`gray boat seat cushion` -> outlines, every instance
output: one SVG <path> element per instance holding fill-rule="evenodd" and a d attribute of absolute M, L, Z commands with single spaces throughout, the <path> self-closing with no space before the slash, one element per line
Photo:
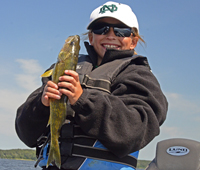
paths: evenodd
<path fill-rule="evenodd" d="M 186 139 L 176 138 L 174 139 L 170 139 L 158 142 L 156 150 L 156 156 L 152 162 L 147 166 L 146 170 L 200 170 L 200 142 L 199 142 L 192 140 Z"/>

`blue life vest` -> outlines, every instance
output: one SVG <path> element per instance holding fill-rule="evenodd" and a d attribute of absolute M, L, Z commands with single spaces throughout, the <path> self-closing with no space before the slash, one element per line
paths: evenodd
<path fill-rule="evenodd" d="M 87 158 L 83 164 L 80 168 L 79 170 L 134 170 L 136 169 L 127 165 L 114 162 L 111 162 L 103 160 L 99 160 L 95 159 Z M 98 141 L 97 141 L 94 146 L 94 147 L 98 148 L 107 149 Z M 132 156 L 136 158 L 138 158 L 139 151 L 136 151 L 136 152 L 129 154 Z"/>
<path fill-rule="evenodd" d="M 111 162 L 108 160 L 102 160 L 91 158 L 86 158 L 79 168 L 79 170 L 113 170 L 135 170 L 135 168 L 130 166 L 130 165 L 123 164 L 115 162 Z M 46 167 L 48 159 L 48 150 L 49 144 L 47 144 L 44 148 L 42 157 L 40 159 L 39 165 L 42 169 L 42 167 Z M 96 148 L 108 150 L 98 141 L 97 141 L 94 146 Z M 138 160 L 135 158 L 138 158 L 139 151 L 137 151 L 135 152 L 130 154 L 130 157 L 131 155 L 133 159 Z M 50 166 L 53 166 L 51 163 Z"/>

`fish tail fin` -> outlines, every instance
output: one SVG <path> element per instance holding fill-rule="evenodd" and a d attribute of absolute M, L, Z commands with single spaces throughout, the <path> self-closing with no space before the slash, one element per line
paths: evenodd
<path fill-rule="evenodd" d="M 46 167 L 47 168 L 53 161 L 60 170 L 61 167 L 61 159 L 59 145 L 57 141 L 54 147 L 50 147 L 49 155 Z"/>

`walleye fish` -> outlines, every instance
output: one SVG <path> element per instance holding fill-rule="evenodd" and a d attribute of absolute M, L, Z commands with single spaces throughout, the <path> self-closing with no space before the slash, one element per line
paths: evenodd
<path fill-rule="evenodd" d="M 60 170 L 61 166 L 61 158 L 58 139 L 60 134 L 60 130 L 66 118 L 66 114 L 67 106 L 66 107 L 67 97 L 64 95 L 62 95 L 60 100 L 58 100 L 50 99 L 50 116 L 49 120 L 51 135 L 51 141 L 49 155 L 46 167 L 47 167 L 53 162 Z M 77 35 L 73 36 L 69 36 L 65 41 L 65 43 L 58 56 L 58 60 L 54 67 L 54 69 L 48 71 L 41 75 L 41 77 L 47 77 L 51 75 L 52 75 L 52 81 L 56 83 L 56 85 L 59 81 L 59 77 L 63 75 L 65 70 L 76 70 L 76 66 L 78 61 L 78 56 L 80 48 L 79 44 L 80 42 L 80 37 Z"/>

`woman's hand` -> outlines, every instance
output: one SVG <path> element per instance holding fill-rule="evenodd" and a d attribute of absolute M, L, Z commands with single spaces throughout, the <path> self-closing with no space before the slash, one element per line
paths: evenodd
<path fill-rule="evenodd" d="M 79 77 L 77 72 L 70 70 L 65 70 L 65 75 L 61 76 L 59 79 L 60 83 L 59 81 L 58 85 L 52 81 L 48 81 L 47 84 L 44 89 L 41 100 L 44 106 L 50 106 L 50 98 L 59 100 L 60 99 L 62 94 L 68 96 L 69 101 L 71 105 L 75 104 L 81 95 L 83 91 L 79 81 Z"/>
<path fill-rule="evenodd" d="M 50 106 L 50 98 L 54 99 L 58 99 L 58 101 L 61 97 L 62 93 L 60 93 L 60 91 L 58 89 L 58 85 L 52 81 L 48 81 L 47 84 L 44 89 L 41 100 L 43 104 L 43 105 L 48 106 Z"/>
<path fill-rule="evenodd" d="M 79 79 L 79 77 L 78 73 L 72 70 L 65 70 L 65 75 L 61 76 L 59 79 L 60 82 L 58 83 L 59 91 L 60 93 L 65 95 L 68 96 L 69 101 L 71 105 L 75 104 L 76 102 L 79 98 L 83 92 Z"/>

